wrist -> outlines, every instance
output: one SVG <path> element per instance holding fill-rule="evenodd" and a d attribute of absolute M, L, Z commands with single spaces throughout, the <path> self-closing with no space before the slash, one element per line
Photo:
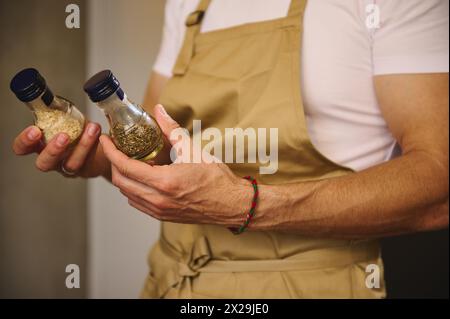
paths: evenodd
<path fill-rule="evenodd" d="M 249 181 L 242 178 L 236 178 L 234 186 L 234 192 L 230 193 L 230 197 L 229 199 L 230 203 L 233 203 L 231 211 L 233 212 L 228 215 L 227 226 L 229 228 L 237 228 L 241 226 L 245 220 L 247 212 L 250 209 L 254 193 L 251 183 Z"/>
<path fill-rule="evenodd" d="M 274 185 L 270 185 L 258 184 L 259 192 L 259 196 L 257 208 L 251 224 L 250 225 L 249 230 L 262 231 L 276 230 L 280 228 L 280 226 L 284 224 L 288 218 L 288 213 L 290 205 L 292 205 L 292 201 L 289 195 L 289 191 L 285 192 L 281 191 L 281 187 Z"/>
<path fill-rule="evenodd" d="M 231 232 L 236 235 L 238 235 L 242 233 L 248 229 L 255 215 L 256 210 L 259 199 L 259 193 L 258 184 L 257 180 L 250 176 L 245 176 L 244 179 L 250 182 L 253 191 L 253 195 L 252 195 L 250 208 L 246 211 L 245 216 L 245 218 L 242 223 L 238 226 L 236 226 L 228 227 Z"/>

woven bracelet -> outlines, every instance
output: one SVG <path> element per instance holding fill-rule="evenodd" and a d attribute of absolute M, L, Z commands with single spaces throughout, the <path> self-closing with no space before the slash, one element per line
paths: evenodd
<path fill-rule="evenodd" d="M 239 227 L 230 227 L 229 229 L 233 234 L 237 235 L 243 233 L 248 227 L 253 217 L 254 217 L 258 199 L 259 194 L 257 182 L 255 179 L 250 176 L 245 176 L 244 178 L 250 181 L 254 190 L 254 193 L 250 209 L 246 216 L 246 219 L 243 224 Z"/>

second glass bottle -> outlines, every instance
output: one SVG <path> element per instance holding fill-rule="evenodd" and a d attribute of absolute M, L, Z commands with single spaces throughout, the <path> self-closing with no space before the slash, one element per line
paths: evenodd
<path fill-rule="evenodd" d="M 138 159 L 144 161 L 150 160 L 156 157 L 163 147 L 164 143 L 161 130 L 155 119 L 146 112 L 138 105 L 130 101 L 121 88 L 119 82 L 110 70 L 104 70 L 91 77 L 84 85 L 84 90 L 88 95 L 92 102 L 96 103 L 97 106 L 103 110 L 108 120 L 110 127 L 110 135 L 117 148 L 131 158 Z"/>

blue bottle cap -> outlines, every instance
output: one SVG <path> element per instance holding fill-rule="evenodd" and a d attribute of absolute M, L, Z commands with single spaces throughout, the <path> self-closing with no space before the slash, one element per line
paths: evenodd
<path fill-rule="evenodd" d="M 120 87 L 120 83 L 110 70 L 104 70 L 99 72 L 90 78 L 85 84 L 83 88 L 88 95 L 92 102 L 98 102 L 102 101 L 106 99 L 117 91 Z"/>
<path fill-rule="evenodd" d="M 10 83 L 10 89 L 14 92 L 18 99 L 24 102 L 29 102 L 37 98 L 46 90 L 47 86 L 45 80 L 36 69 L 32 68 L 26 68 L 16 74 L 13 78 Z"/>

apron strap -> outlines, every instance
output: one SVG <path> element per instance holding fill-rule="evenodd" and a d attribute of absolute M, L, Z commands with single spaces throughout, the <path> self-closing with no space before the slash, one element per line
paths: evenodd
<path fill-rule="evenodd" d="M 307 0 L 291 0 L 291 1 L 287 16 L 290 17 L 294 17 L 303 16 L 303 15 L 306 5 Z"/>
<path fill-rule="evenodd" d="M 194 45 L 196 37 L 200 31 L 202 21 L 205 13 L 210 4 L 211 0 L 201 0 L 196 10 L 189 14 L 185 22 L 186 27 L 186 31 L 183 44 L 180 51 L 174 67 L 172 71 L 173 75 L 184 75 L 194 54 Z M 297 18 L 302 16 L 306 5 L 307 0 L 292 0 L 289 9 L 287 17 Z M 297 19 L 299 24 L 302 23 L 301 19 Z"/>
<path fill-rule="evenodd" d="M 180 51 L 176 62 L 172 72 L 175 75 L 183 75 L 186 71 L 194 52 L 194 46 L 195 38 L 200 31 L 201 23 L 203 19 L 205 13 L 211 1 L 212 0 L 201 0 L 196 10 L 189 14 L 185 22 L 186 27 L 186 31 L 184 41 Z"/>

